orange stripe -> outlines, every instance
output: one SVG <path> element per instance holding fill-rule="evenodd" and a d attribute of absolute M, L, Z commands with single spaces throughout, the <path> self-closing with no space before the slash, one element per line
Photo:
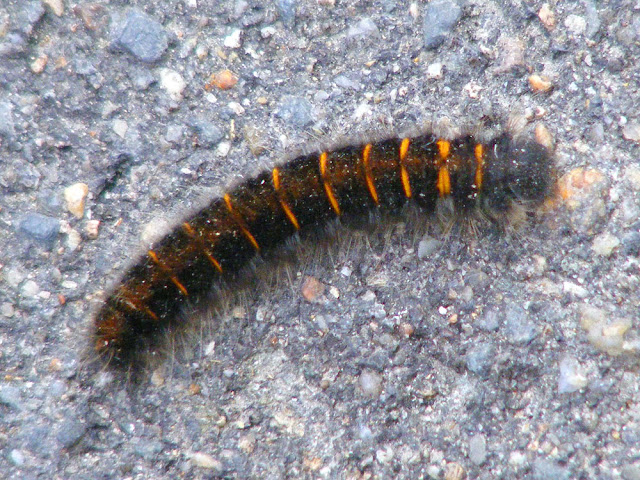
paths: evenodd
<path fill-rule="evenodd" d="M 146 306 L 141 307 L 133 303 L 129 298 L 126 297 L 118 300 L 121 302 L 119 303 L 127 306 L 133 310 L 137 312 L 141 310 L 149 316 L 154 320 L 158 321 L 158 316 Z M 132 293 L 130 292 L 126 292 L 125 295 Z"/>
<path fill-rule="evenodd" d="M 440 139 L 436 141 L 436 143 L 437 147 L 441 162 L 442 161 L 446 161 L 448 158 L 450 154 L 450 149 L 451 145 L 450 142 L 443 139 Z"/>
<path fill-rule="evenodd" d="M 285 214 L 296 230 L 299 230 L 300 228 L 298 221 L 293 212 L 282 196 L 280 192 L 280 188 L 281 186 L 280 182 L 279 169 L 275 167 L 272 171 L 272 176 L 273 180 L 274 188 L 277 194 L 279 202 Z"/>
<path fill-rule="evenodd" d="M 412 198 L 412 193 L 409 176 L 408 172 L 404 163 L 407 157 L 410 144 L 410 138 L 404 138 L 401 143 L 400 148 L 399 154 L 400 164 L 400 172 L 401 180 L 404 192 L 407 198 Z"/>
<path fill-rule="evenodd" d="M 439 192 L 441 197 L 448 196 L 451 192 L 451 182 L 449 173 L 446 167 L 440 167 L 438 173 L 437 188 Z"/>
<path fill-rule="evenodd" d="M 183 227 L 187 234 L 196 240 L 200 245 L 209 261 L 219 273 L 223 272 L 221 265 L 208 251 L 201 238 L 197 236 L 197 233 L 189 223 L 183 222 Z"/>
<path fill-rule="evenodd" d="M 482 144 L 477 144 L 474 149 L 475 157 L 476 161 L 475 184 L 478 190 L 482 190 L 483 179 L 484 163 L 484 148 Z"/>
<path fill-rule="evenodd" d="M 175 275 L 173 275 L 170 269 L 160 261 L 156 254 L 153 250 L 149 250 L 148 253 L 149 257 L 153 260 L 153 262 L 157 264 L 160 269 L 169 274 L 170 279 L 183 295 L 188 296 L 188 293 L 186 289 L 180 282 Z"/>
<path fill-rule="evenodd" d="M 373 179 L 371 174 L 370 161 L 370 156 L 372 148 L 372 144 L 366 144 L 362 152 L 362 156 L 365 172 L 365 177 L 368 189 L 370 194 L 376 205 L 380 204 L 379 203 L 378 196 Z"/>
<path fill-rule="evenodd" d="M 338 216 L 341 215 L 340 208 L 331 186 L 327 178 L 327 164 L 328 156 L 327 152 L 321 152 L 319 159 L 319 165 L 320 171 L 323 181 L 324 188 L 328 199 L 333 209 Z"/>
<path fill-rule="evenodd" d="M 245 236 L 255 249 L 259 252 L 260 248 L 257 242 L 246 226 L 243 220 L 234 212 L 229 194 L 225 194 L 223 198 L 228 209 L 230 213 Z"/>

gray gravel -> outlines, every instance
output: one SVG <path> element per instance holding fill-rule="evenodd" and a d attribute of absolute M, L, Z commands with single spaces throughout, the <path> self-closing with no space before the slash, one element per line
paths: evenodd
<path fill-rule="evenodd" d="M 435 1 L 431 2 L 324 0 L 262 2 L 182 0 L 68 2 L 4 0 L 0 10 L 0 478 L 56 478 L 536 478 L 640 479 L 640 335 L 640 194 L 639 93 L 640 14 L 634 1 L 598 2 Z M 314 240 L 303 242 L 298 260 L 273 273 L 273 262 L 265 262 L 243 290 L 203 316 L 205 326 L 171 344 L 134 385 L 125 375 L 95 368 L 88 353 L 90 317 L 104 291 L 141 250 L 143 241 L 227 186 L 280 160 L 320 146 L 435 127 L 438 132 L 504 129 L 512 118 L 527 119 L 526 135 L 543 122 L 555 143 L 558 177 L 564 179 L 556 202 L 517 230 L 500 233 L 481 225 L 476 233 L 411 213 L 383 227 L 355 226 L 325 247 Z M 239 81 L 227 90 L 210 85 L 210 75 L 229 69 Z M 534 91 L 528 80 L 532 73 L 548 78 L 552 88 Z M 302 285 L 323 285 L 319 297 L 306 298 Z M 88 191 L 87 197 L 70 201 L 69 193 Z"/>

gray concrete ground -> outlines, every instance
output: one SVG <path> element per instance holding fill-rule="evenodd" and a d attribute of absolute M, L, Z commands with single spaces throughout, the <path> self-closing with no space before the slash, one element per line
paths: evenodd
<path fill-rule="evenodd" d="M 0 10 L 0 477 L 13 479 L 46 478 L 557 478 L 640 479 L 639 306 L 640 129 L 639 98 L 640 11 L 635 1 L 436 1 L 428 2 L 334 0 L 140 1 L 3 0 Z M 447 235 L 434 220 L 411 214 L 385 228 L 347 233 L 339 229 L 333 247 L 315 249 L 312 241 L 302 245 L 301 260 L 271 276 L 269 261 L 244 290 L 183 344 L 172 347 L 133 385 L 116 372 L 91 370 L 85 363 L 91 317 L 101 293 L 117 278 L 151 232 L 238 180 L 307 147 L 425 129 L 501 131 L 512 116 L 529 120 L 528 135 L 536 123 L 545 125 L 554 143 L 560 198 L 517 231 L 503 234 L 482 227 L 476 236 L 454 227 Z M 211 74 L 231 70 L 238 82 L 224 90 Z M 322 294 L 308 296 L 309 281 L 325 287 Z"/>

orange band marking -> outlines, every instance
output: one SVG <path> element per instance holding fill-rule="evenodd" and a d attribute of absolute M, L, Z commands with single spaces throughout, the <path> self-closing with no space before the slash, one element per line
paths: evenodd
<path fill-rule="evenodd" d="M 293 212 L 289 206 L 284 199 L 280 191 L 281 185 L 280 180 L 279 169 L 275 167 L 272 171 L 272 175 L 274 188 L 277 194 L 279 202 L 286 216 L 295 228 L 296 230 L 300 229 L 299 223 Z"/>
<path fill-rule="evenodd" d="M 342 215 L 341 214 L 339 205 L 332 188 L 327 177 L 327 168 L 328 152 L 321 152 L 319 159 L 319 166 L 321 174 L 326 195 L 333 209 L 338 216 Z"/>
<path fill-rule="evenodd" d="M 124 305 L 137 312 L 142 311 L 154 320 L 156 321 L 159 319 L 157 315 L 146 306 L 139 306 L 132 302 L 130 298 L 126 298 L 119 299 L 119 304 Z M 131 292 L 126 292 L 129 293 Z"/>
<path fill-rule="evenodd" d="M 243 234 L 256 250 L 258 252 L 260 248 L 256 240 L 246 226 L 244 222 L 234 211 L 233 207 L 231 203 L 231 199 L 229 194 L 225 194 L 223 197 L 228 210 L 240 228 Z"/>
<path fill-rule="evenodd" d="M 450 142 L 442 139 L 440 139 L 436 141 L 436 143 L 440 159 L 441 161 L 445 161 L 449 158 L 451 146 Z"/>
<path fill-rule="evenodd" d="M 405 163 L 404 163 L 407 157 L 410 144 L 410 138 L 404 138 L 401 143 L 399 152 L 400 166 L 400 172 L 401 180 L 404 192 L 407 198 L 412 198 L 412 193 L 409 176 Z"/>
<path fill-rule="evenodd" d="M 449 173 L 446 167 L 440 167 L 438 173 L 437 188 L 441 197 L 448 196 L 451 192 L 451 181 Z"/>
<path fill-rule="evenodd" d="M 366 183 L 370 194 L 376 205 L 380 204 L 379 203 L 378 196 L 372 176 L 371 172 L 370 163 L 370 157 L 372 148 L 372 144 L 366 144 L 362 152 L 362 157 L 364 166 Z"/>
<path fill-rule="evenodd" d="M 221 264 L 208 252 L 206 247 L 202 239 L 197 236 L 197 233 L 189 223 L 183 222 L 183 227 L 187 234 L 193 238 L 199 243 L 207 258 L 214 267 L 220 273 L 224 272 L 223 271 Z"/>
<path fill-rule="evenodd" d="M 168 274 L 170 279 L 179 290 L 184 296 L 188 296 L 188 293 L 186 289 L 180 282 L 175 275 L 172 274 L 171 270 L 165 265 L 161 262 L 156 254 L 153 250 L 149 250 L 148 253 L 149 256 L 156 265 L 162 270 Z"/>
<path fill-rule="evenodd" d="M 474 149 L 475 157 L 476 161 L 475 184 L 478 190 L 482 190 L 483 179 L 484 163 L 484 146 L 481 144 L 477 144 Z"/>

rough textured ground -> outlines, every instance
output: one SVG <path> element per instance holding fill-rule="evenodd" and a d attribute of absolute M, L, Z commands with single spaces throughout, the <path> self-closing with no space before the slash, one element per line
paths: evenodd
<path fill-rule="evenodd" d="M 640 479 L 640 397 L 638 376 L 640 283 L 640 94 L 639 89 L 640 11 L 634 1 L 527 2 L 435 0 L 431 2 L 332 0 L 223 1 L 181 0 L 71 2 L 4 0 L 0 9 L 0 476 L 4 478 L 559 478 Z M 310 145 L 366 138 L 370 133 L 416 131 L 434 124 L 442 130 L 468 129 L 482 124 L 497 131 L 514 115 L 546 125 L 553 138 L 564 198 L 516 233 L 443 234 L 437 223 L 412 215 L 392 227 L 349 235 L 323 253 L 309 253 L 269 281 L 268 271 L 185 346 L 174 349 L 133 387 L 118 374 L 92 371 L 83 364 L 92 312 L 101 294 L 137 253 L 146 235 L 234 181 Z M 226 91 L 210 80 L 210 74 L 229 69 L 239 81 Z M 305 299 L 303 285 L 316 281 L 326 289 L 312 302 Z M 89 186 L 85 205 L 69 205 L 65 196 L 84 195 L 81 183 Z M 550 79 L 549 85 L 529 85 L 533 73 Z"/>

